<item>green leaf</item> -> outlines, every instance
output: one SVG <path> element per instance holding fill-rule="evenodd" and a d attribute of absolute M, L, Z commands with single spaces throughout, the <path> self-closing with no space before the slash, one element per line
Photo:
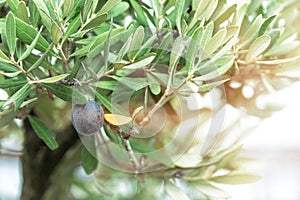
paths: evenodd
<path fill-rule="evenodd" d="M 147 27 L 148 27 L 147 17 L 146 19 L 144 12 L 142 8 L 136 0 L 130 0 L 130 2 L 135 11 L 137 16 L 136 17 L 137 20 L 142 26 Z"/>
<path fill-rule="evenodd" d="M 229 80 L 230 79 L 224 79 L 226 80 L 222 80 L 210 83 L 207 83 L 199 86 L 198 91 L 199 92 L 207 92 L 220 85 L 221 85 Z"/>
<path fill-rule="evenodd" d="M 227 29 L 220 29 L 210 40 L 207 44 L 205 48 L 206 53 L 209 55 L 210 55 L 215 52 L 218 48 L 219 47 L 221 46 L 226 36 L 227 31 L 225 30 Z"/>
<path fill-rule="evenodd" d="M 99 15 L 93 19 L 82 28 L 82 30 L 89 30 L 100 26 L 101 23 L 102 25 L 103 21 L 104 23 L 107 17 L 107 14 L 105 13 L 101 15 Z"/>
<path fill-rule="evenodd" d="M 152 53 L 150 54 L 144 58 L 143 59 L 131 64 L 124 67 L 126 69 L 137 69 L 142 68 L 148 65 L 154 60 L 155 56 L 155 55 L 156 54 Z"/>
<path fill-rule="evenodd" d="M 33 0 L 33 1 L 37 8 L 43 22 L 43 23 L 49 32 L 51 32 L 51 28 L 53 20 L 51 19 L 49 10 L 48 9 L 44 1 L 38 0 Z"/>
<path fill-rule="evenodd" d="M 76 104 L 83 104 L 87 102 L 87 99 L 81 92 L 74 88 L 60 84 L 56 83 L 42 83 L 43 88 L 44 87 L 56 96 L 61 99 L 68 102 Z"/>
<path fill-rule="evenodd" d="M 275 19 L 276 15 L 274 15 L 272 16 L 268 18 L 267 18 L 261 26 L 259 30 L 258 36 L 259 34 L 259 36 L 265 33 L 267 29 L 273 20 Z"/>
<path fill-rule="evenodd" d="M 182 189 L 178 187 L 169 181 L 164 182 L 166 183 L 165 186 L 165 190 L 170 197 L 174 200 L 180 199 L 181 200 L 190 200 L 184 191 L 182 191 Z"/>
<path fill-rule="evenodd" d="M 53 21 L 51 27 L 50 32 L 52 39 L 54 45 L 57 45 L 58 44 L 60 40 L 63 35 L 63 33 L 59 26 L 54 22 Z"/>
<path fill-rule="evenodd" d="M 22 61 L 28 57 L 30 55 L 37 43 L 39 38 L 42 31 L 42 26 L 40 30 L 38 33 L 35 38 L 30 45 L 20 57 L 18 61 L 18 62 Z"/>
<path fill-rule="evenodd" d="M 268 35 L 263 35 L 259 37 L 255 39 L 255 40 L 250 46 L 248 50 L 248 52 L 245 59 L 245 62 L 248 63 L 252 61 L 258 56 L 260 55 L 267 49 L 271 42 L 271 37 Z"/>
<path fill-rule="evenodd" d="M 4 80 L 0 80 L 0 88 L 3 89 L 13 87 L 25 85 L 28 81 L 26 80 L 20 80 L 10 79 L 6 79 Z"/>
<path fill-rule="evenodd" d="M 176 7 L 176 25 L 178 29 L 179 33 L 181 33 L 182 35 L 183 31 L 181 25 L 183 16 L 184 14 L 184 10 L 185 0 L 176 0 L 175 9 Z"/>
<path fill-rule="evenodd" d="M 222 75 L 226 73 L 232 66 L 234 62 L 235 58 L 236 57 L 228 57 L 230 58 L 226 59 L 222 65 L 216 69 L 208 73 L 195 78 L 192 80 L 199 80 L 204 81 L 211 80 L 217 78 L 218 78 Z"/>
<path fill-rule="evenodd" d="M 239 30 L 239 27 L 237 26 L 230 26 L 226 27 L 226 36 L 223 42 L 224 43 L 225 43 L 238 34 Z"/>
<path fill-rule="evenodd" d="M 250 174 L 229 174 L 221 176 L 216 176 L 210 179 L 211 181 L 224 184 L 234 184 L 232 185 L 239 184 L 245 184 L 252 183 L 257 181 L 262 178 L 261 177 L 256 175 Z"/>
<path fill-rule="evenodd" d="M 16 25 L 15 18 L 12 12 L 9 12 L 6 18 L 6 35 L 7 43 L 10 53 L 11 56 L 13 56 L 15 51 L 16 45 Z"/>
<path fill-rule="evenodd" d="M 55 137 L 51 130 L 39 119 L 33 116 L 28 116 L 28 118 L 33 129 L 39 138 L 52 150 L 57 149 L 59 145 L 58 144 L 55 139 Z"/>
<path fill-rule="evenodd" d="M 82 159 L 82 166 L 84 170 L 87 174 L 91 174 L 97 167 L 98 163 L 98 161 L 83 145 L 81 153 Z"/>
<path fill-rule="evenodd" d="M 108 80 L 106 81 L 101 81 L 93 82 L 92 85 L 98 88 L 105 89 L 105 90 L 109 90 L 113 91 L 115 88 L 117 84 L 118 83 L 114 80 Z"/>
<path fill-rule="evenodd" d="M 17 13 L 18 0 L 6 0 L 6 1 L 13 13 Z"/>
<path fill-rule="evenodd" d="M 185 48 L 185 43 L 184 38 L 180 37 L 177 37 L 174 42 L 172 47 L 172 51 L 170 56 L 170 60 L 169 63 L 170 69 L 173 68 L 175 68 L 178 63 L 180 58 L 182 55 Z"/>
<path fill-rule="evenodd" d="M 201 39 L 201 41 L 199 45 L 204 49 L 207 44 L 212 37 L 214 29 L 214 24 L 215 23 L 211 22 L 207 25 L 206 29 L 205 29 Z"/>
<path fill-rule="evenodd" d="M 125 77 L 121 77 L 113 76 L 112 78 L 116 80 L 120 83 L 122 83 L 122 84 L 127 86 L 129 88 L 135 91 L 137 91 L 148 86 L 150 84 L 148 83 L 146 78 L 137 78 Z"/>
<path fill-rule="evenodd" d="M 101 15 L 105 13 L 107 13 L 121 2 L 121 0 L 107 0 L 109 1 L 105 1 L 107 2 L 105 3 L 97 14 L 97 16 Z"/>
<path fill-rule="evenodd" d="M 42 56 L 41 56 L 32 63 L 32 66 L 26 71 L 29 72 L 35 69 L 41 65 L 42 66 L 46 69 L 51 69 L 53 71 L 58 73 L 57 69 L 52 67 L 52 65 L 44 61 L 45 58 L 49 51 L 51 51 L 53 46 L 53 44 L 52 42 L 43 54 Z M 31 54 L 30 54 L 27 60 L 32 57 L 35 57 Z"/>
<path fill-rule="evenodd" d="M 26 5 L 24 1 L 20 1 L 17 8 L 17 17 L 24 21 L 25 22 L 29 24 L 30 22 L 28 12 Z"/>
<path fill-rule="evenodd" d="M 188 70 L 189 73 L 193 67 L 195 66 L 195 61 L 197 54 L 200 52 L 198 51 L 203 49 L 199 49 L 199 45 L 197 45 L 201 42 L 203 31 L 204 30 L 203 27 L 198 27 L 194 32 L 192 36 L 192 38 L 188 46 L 187 47 L 187 52 L 185 56 L 185 58 L 187 62 L 186 66 Z"/>
<path fill-rule="evenodd" d="M 134 57 L 142 45 L 142 44 L 144 40 L 144 28 L 141 26 L 139 26 L 135 32 L 132 39 L 130 47 L 128 51 L 128 58 L 132 61 Z"/>
<path fill-rule="evenodd" d="M 109 14 L 109 18 L 113 18 L 112 17 L 114 18 L 124 13 L 128 10 L 130 6 L 129 3 L 125 2 L 121 2 L 115 6 L 112 10 L 110 10 Z"/>
<path fill-rule="evenodd" d="M 69 25 L 64 35 L 62 40 L 64 41 L 69 38 L 70 35 L 74 33 L 74 32 L 78 30 L 78 29 L 81 25 L 80 15 L 79 15 L 75 17 Z"/>
<path fill-rule="evenodd" d="M 83 10 L 81 13 L 81 19 L 84 24 L 88 19 L 89 19 L 91 14 L 92 14 L 91 12 L 93 4 L 93 0 L 86 0 L 84 5 Z"/>
<path fill-rule="evenodd" d="M 11 122 L 12 122 L 15 117 L 16 117 L 18 113 L 11 109 L 10 110 L 6 110 L 2 112 L 0 112 L 0 128 L 1 128 L 5 126 Z"/>
<path fill-rule="evenodd" d="M 40 17 L 39 12 L 36 6 L 33 2 L 33 0 L 29 0 L 28 3 L 28 5 L 30 13 L 30 20 L 33 26 L 33 27 L 37 27 L 40 21 Z"/>
<path fill-rule="evenodd" d="M 161 90 L 160 82 L 159 84 L 156 79 L 148 73 L 147 74 L 147 78 L 149 85 L 150 90 L 152 93 L 152 94 L 156 95 L 160 94 Z"/>
<path fill-rule="evenodd" d="M 196 181 L 198 182 L 193 182 L 191 185 L 197 190 L 211 198 L 224 199 L 228 199 L 232 197 L 227 193 L 211 184 L 207 182 L 201 181 Z"/>
<path fill-rule="evenodd" d="M 16 19 L 16 33 L 18 38 L 25 43 L 30 45 L 31 44 L 38 33 L 39 32 L 23 21 L 17 18 Z M 35 48 L 43 52 L 49 47 L 49 44 L 45 38 L 40 35 L 38 41 Z"/>
<path fill-rule="evenodd" d="M 2 50 L 0 48 L 0 62 L 10 63 L 11 61 L 10 60 Z"/>
<path fill-rule="evenodd" d="M 66 0 L 65 2 L 64 0 L 63 7 L 63 17 L 69 16 L 67 15 L 70 13 L 74 7 L 74 1 L 76 0 Z"/>
<path fill-rule="evenodd" d="M 217 27 L 223 23 L 224 21 L 229 20 L 230 16 L 236 11 L 237 5 L 238 4 L 235 4 L 231 6 L 227 9 L 219 16 L 215 19 L 214 23 L 215 27 Z"/>
<path fill-rule="evenodd" d="M 264 65 L 278 65 L 288 63 L 293 62 L 299 59 L 300 59 L 300 55 L 297 56 L 289 58 L 282 59 L 268 60 L 265 61 L 261 60 L 260 61 L 256 61 L 256 63 Z"/>
<path fill-rule="evenodd" d="M 29 81 L 30 84 L 41 83 L 54 83 L 59 81 L 69 76 L 69 74 L 62 74 L 60 75 L 59 75 L 43 79 L 33 81 Z"/>
<path fill-rule="evenodd" d="M 249 5 L 245 3 L 245 4 L 242 5 L 237 11 L 234 17 L 233 21 L 232 25 L 233 24 L 239 27 L 241 26 L 246 13 L 246 10 L 248 6 Z"/>
<path fill-rule="evenodd" d="M 24 100 L 28 95 L 31 89 L 31 85 L 28 83 L 27 83 L 15 93 L 5 102 L 4 107 L 13 103 L 14 107 L 15 112 L 17 109 L 18 111 L 18 109 L 23 102 Z"/>
<path fill-rule="evenodd" d="M 245 47 L 249 44 L 256 38 L 260 27 L 261 27 L 262 21 L 262 15 L 260 14 L 254 21 L 251 25 L 241 37 L 240 42 L 240 48 Z"/>

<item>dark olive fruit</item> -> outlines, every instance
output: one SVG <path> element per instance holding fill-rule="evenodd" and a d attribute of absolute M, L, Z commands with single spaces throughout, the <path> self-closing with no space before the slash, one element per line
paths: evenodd
<path fill-rule="evenodd" d="M 73 107 L 72 116 L 72 123 L 77 132 L 81 134 L 88 135 L 93 134 L 100 130 L 103 125 L 104 119 L 104 113 L 103 109 L 97 102 L 93 101 L 89 101 L 85 104 L 77 104 Z"/>

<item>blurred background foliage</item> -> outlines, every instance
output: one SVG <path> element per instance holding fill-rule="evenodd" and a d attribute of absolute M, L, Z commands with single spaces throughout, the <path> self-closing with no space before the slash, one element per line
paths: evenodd
<path fill-rule="evenodd" d="M 237 156 L 241 149 L 240 141 L 246 134 L 247 128 L 232 139 L 231 134 L 240 124 L 239 117 L 223 129 L 214 134 L 205 134 L 212 118 L 226 106 L 241 110 L 240 116 L 251 115 L 260 118 L 268 117 L 280 107 L 269 103 L 269 95 L 299 80 L 292 72 L 298 70 L 299 52 L 298 25 L 300 3 L 296 0 L 254 0 L 250 1 L 202 0 L 151 0 L 147 1 L 95 0 L 30 0 L 26 1 L 0 0 L 0 29 L 0 86 L 1 90 L 0 113 L 0 145 L 1 155 L 22 156 L 23 173 L 24 177 L 22 199 L 54 199 L 59 193 L 61 199 L 227 199 L 230 195 L 218 188 L 215 184 L 240 184 L 254 182 L 260 177 L 246 172 L 244 167 L 251 161 Z M 160 118 L 159 108 L 163 108 L 167 116 L 167 122 L 158 136 L 144 139 L 126 137 L 118 127 L 122 122 L 113 123 L 107 119 L 104 128 L 110 148 L 116 144 L 122 150 L 128 143 L 132 150 L 124 153 L 124 163 L 117 166 L 122 169 L 126 163 L 125 169 L 137 173 L 125 173 L 108 167 L 97 161 L 81 143 L 71 124 L 72 103 L 85 103 L 90 94 L 85 93 L 87 87 L 91 89 L 95 99 L 104 107 L 106 114 L 112 113 L 122 115 L 122 120 L 130 120 L 130 126 L 125 126 L 129 132 L 138 128 L 142 132 L 149 119 Z M 191 132 L 198 132 L 188 149 L 182 153 L 185 141 L 190 140 L 188 130 L 179 139 L 174 135 L 179 124 L 188 119 L 196 119 L 189 125 Z M 209 103 L 190 109 L 189 97 L 195 95 L 203 101 L 211 101 L 211 91 L 218 93 L 219 103 L 213 106 Z M 128 88 L 133 93 L 128 111 L 124 113 L 121 95 L 116 98 L 114 90 L 121 88 Z M 158 150 L 175 140 L 177 144 L 168 151 L 144 158 L 143 153 Z M 153 163 L 161 168 L 152 171 L 148 169 Z M 130 164 L 137 154 L 138 163 Z M 115 160 L 119 156 L 117 151 L 112 153 Z M 81 165 L 84 170 L 89 176 L 83 175 Z"/>

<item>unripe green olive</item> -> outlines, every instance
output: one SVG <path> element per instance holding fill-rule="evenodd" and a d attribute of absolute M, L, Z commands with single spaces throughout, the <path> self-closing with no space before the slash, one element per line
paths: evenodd
<path fill-rule="evenodd" d="M 97 102 L 93 101 L 89 101 L 85 104 L 77 104 L 73 107 L 72 116 L 72 123 L 77 132 L 84 135 L 88 135 L 93 134 L 100 130 L 103 125 L 104 119 L 104 112 L 102 106 L 100 106 Z"/>

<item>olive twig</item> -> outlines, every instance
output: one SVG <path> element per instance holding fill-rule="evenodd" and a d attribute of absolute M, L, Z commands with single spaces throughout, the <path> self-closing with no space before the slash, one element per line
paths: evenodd
<path fill-rule="evenodd" d="M 139 173 L 141 165 L 138 160 L 134 154 L 133 150 L 127 137 L 124 137 L 124 136 L 121 131 L 120 134 L 120 136 L 124 145 L 125 148 L 129 155 L 131 161 L 134 167 L 135 171 L 135 173 Z"/>

